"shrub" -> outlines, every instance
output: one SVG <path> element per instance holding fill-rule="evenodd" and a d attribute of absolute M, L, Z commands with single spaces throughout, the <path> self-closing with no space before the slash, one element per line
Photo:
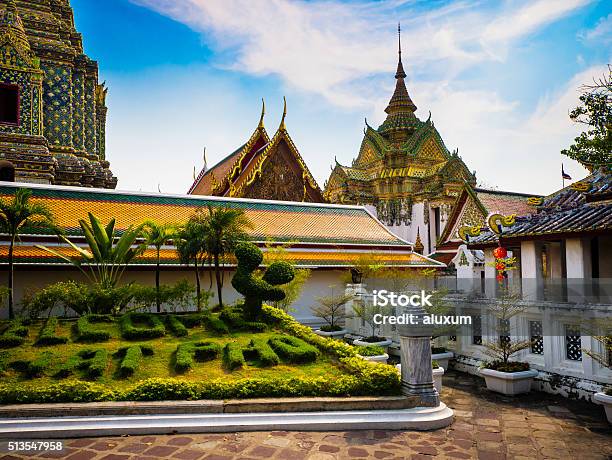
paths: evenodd
<path fill-rule="evenodd" d="M 238 262 L 236 271 L 231 281 L 233 287 L 244 296 L 244 311 L 247 319 L 254 321 L 260 316 L 263 300 L 278 301 L 285 299 L 284 291 L 276 286 L 288 283 L 295 277 L 294 268 L 286 262 L 278 261 L 270 264 L 261 278 L 255 277 L 253 273 L 263 261 L 263 253 L 257 246 L 249 242 L 242 242 L 236 246 L 235 255 Z"/>
<path fill-rule="evenodd" d="M 20 345 L 24 343 L 26 338 L 28 334 L 28 328 L 24 325 L 23 321 L 18 319 L 10 322 L 8 327 L 6 331 L 0 336 L 0 348 L 12 348 Z"/>
<path fill-rule="evenodd" d="M 190 314 L 180 315 L 176 317 L 182 322 L 185 327 L 189 328 L 193 328 L 201 325 L 205 323 L 206 315 L 202 313 L 198 313 L 194 314 Z"/>
<path fill-rule="evenodd" d="M 366 346 L 361 346 L 357 347 L 357 351 L 359 355 L 366 357 L 371 356 L 376 356 L 385 354 L 385 349 L 382 347 L 373 345 L 370 345 Z"/>
<path fill-rule="evenodd" d="M 53 354 L 49 352 L 44 352 L 39 354 L 36 358 L 29 363 L 27 367 L 26 373 L 29 378 L 40 377 L 49 366 L 53 358 Z"/>
<path fill-rule="evenodd" d="M 178 345 L 176 352 L 176 356 L 175 371 L 178 373 L 184 373 L 192 367 L 194 359 L 199 362 L 203 362 L 216 359 L 221 352 L 221 348 L 219 344 L 211 342 L 198 342 L 196 343 L 186 343 Z"/>
<path fill-rule="evenodd" d="M 109 401 L 115 399 L 117 395 L 114 391 L 110 390 L 105 386 L 89 382 L 75 381 L 69 381 L 57 383 L 29 385 L 25 386 L 22 383 L 18 384 L 0 384 L 0 404 L 45 403 L 80 402 Z"/>
<path fill-rule="evenodd" d="M 143 340 L 157 338 L 165 335 L 165 327 L 159 316 L 148 313 L 129 313 L 122 316 L 119 321 L 122 337 L 128 340 Z M 133 324 L 140 322 L 145 323 L 149 327 L 138 327 Z"/>
<path fill-rule="evenodd" d="M 62 336 L 56 335 L 56 329 L 58 325 L 58 320 L 56 317 L 52 317 L 47 319 L 47 320 L 41 329 L 37 340 L 35 344 L 38 346 L 54 345 L 67 343 L 69 338 Z"/>
<path fill-rule="evenodd" d="M 283 359 L 291 363 L 306 363 L 315 361 L 319 355 L 319 351 L 313 346 L 298 338 L 286 335 L 270 338 L 269 343 L 272 349 Z"/>
<path fill-rule="evenodd" d="M 230 342 L 225 345 L 223 352 L 223 360 L 226 367 L 230 370 L 234 370 L 241 367 L 245 364 L 244 356 L 242 352 L 241 346 L 236 342 Z"/>
<path fill-rule="evenodd" d="M 77 354 L 81 359 L 77 366 L 78 369 L 84 370 L 88 378 L 96 379 L 103 375 L 104 371 L 106 370 L 108 359 L 108 352 L 104 349 L 99 349 L 97 350 L 82 350 Z"/>
<path fill-rule="evenodd" d="M 246 359 L 255 359 L 259 360 L 262 366 L 274 366 L 279 364 L 279 360 L 278 356 L 264 338 L 256 338 L 251 340 L 249 346 L 243 350 L 243 354 Z"/>
<path fill-rule="evenodd" d="M 260 332 L 267 330 L 267 324 L 255 321 L 245 321 L 243 317 L 243 313 L 241 309 L 236 307 L 225 307 L 218 317 L 226 324 L 231 325 L 233 329 L 245 331 Z"/>
<path fill-rule="evenodd" d="M 79 315 L 85 314 L 90 308 L 90 288 L 87 284 L 70 281 L 58 282 L 47 286 L 30 295 L 26 295 L 24 299 L 24 306 L 30 317 L 35 318 L 58 307 L 72 310 Z"/>
<path fill-rule="evenodd" d="M 210 314 L 203 317 L 206 328 L 218 334 L 224 335 L 225 334 L 229 334 L 229 329 L 226 323 L 221 319 L 217 315 Z"/>
<path fill-rule="evenodd" d="M 188 335 L 188 331 L 184 324 L 174 315 L 169 315 L 166 319 L 166 323 L 170 331 L 177 337 L 183 337 Z"/>
<path fill-rule="evenodd" d="M 119 366 L 119 372 L 121 376 L 126 377 L 133 375 L 139 366 L 143 355 L 142 351 L 140 346 L 136 345 L 137 346 L 132 346 L 127 349 L 123 358 Z"/>
<path fill-rule="evenodd" d="M 93 324 L 100 323 L 113 322 L 112 316 L 106 315 L 97 315 L 92 314 L 83 316 L 78 319 L 75 325 L 76 337 L 76 341 L 81 342 L 92 343 L 108 341 L 111 336 L 110 332 L 97 329 Z"/>
<path fill-rule="evenodd" d="M 502 372 L 506 372 L 510 373 L 526 371 L 530 369 L 529 363 L 519 362 L 513 362 L 511 361 L 505 362 L 502 360 L 495 361 L 484 363 L 485 368 L 494 370 Z"/>

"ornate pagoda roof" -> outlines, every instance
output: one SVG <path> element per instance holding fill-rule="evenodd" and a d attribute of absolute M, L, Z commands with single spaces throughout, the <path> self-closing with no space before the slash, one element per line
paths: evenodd
<path fill-rule="evenodd" d="M 538 204 L 536 213 L 517 217 L 515 224 L 509 227 L 503 227 L 500 240 L 521 240 L 553 236 L 608 233 L 612 230 L 612 170 L 608 167 L 601 167 L 589 176 L 545 197 L 531 197 L 530 201 Z M 483 230 L 479 236 L 470 237 L 469 246 L 476 247 L 497 244 L 497 235 L 487 230 Z"/>
<path fill-rule="evenodd" d="M 382 263 L 407 267 L 442 267 L 443 265 L 413 252 L 410 244 L 394 235 L 364 208 L 356 206 L 287 202 L 232 198 L 123 192 L 98 189 L 39 185 L 27 185 L 32 192 L 32 202 L 46 205 L 51 211 L 57 224 L 65 234 L 77 243 L 84 243 L 78 221 L 86 218 L 89 211 L 105 222 L 115 217 L 119 233 L 131 225 L 137 225 L 147 220 L 153 220 L 161 224 L 185 222 L 197 210 L 205 206 L 242 208 L 255 227 L 248 231 L 250 239 L 264 247 L 266 243 L 279 244 L 290 242 L 289 255 L 298 265 L 314 267 L 348 267 L 365 252 L 370 253 Z M 61 264 L 61 260 L 35 247 L 35 244 L 57 243 L 58 239 L 52 231 L 44 234 L 23 235 L 21 243 L 16 249 L 17 264 L 37 264 L 48 265 Z M 11 183 L 0 183 L 0 200 L 11 199 L 19 185 Z M 174 248 L 167 247 L 162 250 L 162 260 L 164 264 L 179 264 L 178 256 Z M 0 263 L 6 263 L 7 251 L 6 238 L 0 238 Z M 154 251 L 149 251 L 136 263 L 145 265 L 154 264 Z M 60 245 L 57 249 L 71 255 L 69 246 Z"/>
<path fill-rule="evenodd" d="M 30 44 L 22 21 L 19 14 L 14 0 L 7 0 L 7 4 L 0 18 L 0 40 L 6 35 L 10 36 L 13 40 L 13 43 L 17 46 L 19 50 L 30 51 Z"/>

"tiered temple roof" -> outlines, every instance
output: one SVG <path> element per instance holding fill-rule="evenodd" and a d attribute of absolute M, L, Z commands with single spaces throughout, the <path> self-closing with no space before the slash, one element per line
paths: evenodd
<path fill-rule="evenodd" d="M 290 136 L 285 126 L 286 103 L 282 120 L 278 129 L 273 137 L 269 137 L 263 122 L 265 110 L 263 106 L 259 124 L 247 142 L 209 169 L 205 165 L 190 188 L 187 194 L 233 197 L 244 197 L 266 199 L 278 199 L 309 202 L 323 202 L 322 193 Z"/>
<path fill-rule="evenodd" d="M 519 214 L 514 225 L 507 227 L 503 227 L 499 240 L 502 243 L 521 240 L 572 237 L 587 235 L 593 236 L 612 232 L 612 168 L 601 167 L 586 178 L 573 183 L 554 193 L 545 197 L 533 197 L 530 201 L 537 206 L 537 212 L 527 215 Z M 497 235 L 490 231 L 484 229 L 479 236 L 470 237 L 469 246 L 478 248 L 497 244 L 498 240 Z"/>
<path fill-rule="evenodd" d="M 38 185 L 32 187 L 32 202 L 44 204 L 50 208 L 59 227 L 76 242 L 84 243 L 78 221 L 86 218 L 89 211 L 105 222 L 116 217 L 118 231 L 151 219 L 159 223 L 184 223 L 197 209 L 208 206 L 226 206 L 243 209 L 255 227 L 249 231 L 249 238 L 263 247 L 267 244 L 290 244 L 288 255 L 297 265 L 316 268 L 349 267 L 365 254 L 371 254 L 373 258 L 381 263 L 401 267 L 442 267 L 440 263 L 413 252 L 411 245 L 392 234 L 363 207 L 352 206 L 191 196 L 151 194 L 81 189 L 72 187 L 54 187 Z M 24 235 L 14 254 L 19 265 L 63 265 L 62 261 L 34 246 L 38 243 L 56 243 L 60 240 L 54 235 L 50 233 L 42 235 Z M 164 247 L 161 252 L 163 265 L 179 265 L 178 255 L 173 247 Z M 14 195 L 16 186 L 4 182 L 0 187 L 0 199 L 7 200 Z M 141 265 L 154 264 L 154 251 L 149 251 L 136 262 Z M 0 247 L 0 263 L 6 263 L 7 246 L 5 240 Z M 71 248 L 60 243 L 59 250 L 72 255 Z"/>

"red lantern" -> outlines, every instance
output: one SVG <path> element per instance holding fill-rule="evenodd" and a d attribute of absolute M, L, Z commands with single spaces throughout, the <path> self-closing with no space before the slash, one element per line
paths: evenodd
<path fill-rule="evenodd" d="M 499 271 L 504 271 L 506 267 L 504 263 L 500 262 L 498 262 L 495 266 L 496 270 Z"/>
<path fill-rule="evenodd" d="M 500 282 L 504 280 L 504 276 L 502 274 L 498 274 L 496 277 L 497 281 L 501 281 Z"/>
<path fill-rule="evenodd" d="M 493 254 L 496 259 L 505 259 L 507 256 L 507 250 L 504 248 L 500 246 L 498 246 L 495 250 L 494 248 Z"/>

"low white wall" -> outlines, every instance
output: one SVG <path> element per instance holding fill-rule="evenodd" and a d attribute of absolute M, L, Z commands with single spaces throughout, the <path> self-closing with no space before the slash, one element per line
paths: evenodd
<path fill-rule="evenodd" d="M 316 303 L 316 297 L 328 295 L 330 291 L 330 285 L 336 285 L 338 293 L 343 291 L 343 284 L 340 278 L 343 272 L 339 270 L 311 270 L 311 276 L 305 284 L 300 298 L 293 304 L 291 314 L 300 321 L 306 324 L 321 324 L 320 320 L 312 315 L 311 309 Z M 64 269 L 44 270 L 29 270 L 19 266 L 15 273 L 15 300 L 17 311 L 20 307 L 19 304 L 27 290 L 37 290 L 45 286 L 61 281 L 73 280 L 78 281 L 87 281 L 82 273 L 70 267 Z M 159 281 L 163 284 L 172 284 L 186 278 L 190 283 L 195 284 L 195 276 L 193 270 L 183 269 L 174 269 L 170 270 L 162 270 Z M 136 282 L 147 285 L 155 285 L 155 270 L 127 270 L 122 279 L 122 283 Z M 224 303 L 231 303 L 242 297 L 231 285 L 231 277 L 234 271 L 226 271 L 224 278 L 223 297 Z M 203 291 L 209 289 L 210 285 L 209 273 L 206 269 L 201 271 L 201 283 Z M 212 292 L 216 295 L 211 299 L 211 306 L 217 302 L 216 287 L 213 274 Z M 7 276 L 7 271 L 0 271 L 0 282 L 5 285 Z M 7 309 L 0 309 L 0 317 L 6 318 L 8 314 Z"/>

